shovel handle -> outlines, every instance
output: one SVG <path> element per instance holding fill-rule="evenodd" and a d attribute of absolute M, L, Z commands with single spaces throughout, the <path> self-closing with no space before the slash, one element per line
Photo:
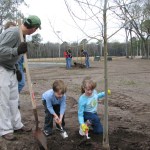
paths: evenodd
<path fill-rule="evenodd" d="M 24 60 L 26 71 L 28 85 L 30 94 L 31 101 L 33 110 L 33 112 L 36 124 L 36 131 L 38 129 L 38 125 L 39 121 L 38 120 L 37 107 L 35 98 L 34 93 L 32 86 L 32 84 L 29 70 L 28 63 L 27 55 L 25 52 L 24 56 Z M 24 42 L 23 34 L 21 28 L 21 20 L 18 21 L 19 26 L 19 30 L 21 42 Z"/>
<path fill-rule="evenodd" d="M 27 55 L 25 52 L 24 56 L 24 60 L 26 71 L 28 85 L 30 94 L 31 101 L 33 109 L 36 109 L 37 107 L 35 98 L 34 93 L 32 86 L 32 84 L 30 74 L 28 64 Z M 19 30 L 21 42 L 24 42 L 23 34 L 21 28 L 21 20 L 18 21 L 19 26 Z"/>

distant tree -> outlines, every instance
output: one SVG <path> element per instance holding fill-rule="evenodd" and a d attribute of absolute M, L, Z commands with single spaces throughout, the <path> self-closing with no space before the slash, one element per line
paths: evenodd
<path fill-rule="evenodd" d="M 25 0 L 0 0 L 0 33 L 2 32 L 3 28 L 3 26 L 4 22 L 9 21 L 17 21 L 17 19 L 22 18 L 23 18 L 23 14 L 19 11 L 18 10 L 19 5 L 21 5 L 23 3 L 26 5 L 24 1 Z"/>
<path fill-rule="evenodd" d="M 125 21 L 125 26 L 126 30 L 128 30 L 130 35 L 131 43 L 132 43 L 132 35 L 133 31 L 139 39 L 140 40 L 142 41 L 142 56 L 146 56 L 147 59 L 149 56 L 148 40 L 149 34 L 143 32 L 150 30 L 149 29 L 148 27 L 147 29 L 148 21 L 146 20 L 150 20 L 150 4 L 149 0 L 142 0 L 144 1 L 138 0 L 130 0 L 129 2 L 127 1 L 119 0 L 115 0 L 115 1 L 120 8 L 120 9 L 122 12 L 120 16 L 120 20 L 121 19 Z M 132 45 L 130 50 L 131 50 L 130 54 L 132 55 L 133 54 Z"/>
<path fill-rule="evenodd" d="M 124 43 L 114 42 L 110 42 L 112 43 L 108 43 L 108 55 L 113 56 L 125 56 L 126 52 L 125 54 L 125 44 Z"/>
<path fill-rule="evenodd" d="M 64 51 L 67 50 L 69 45 L 68 44 L 65 40 L 61 45 L 61 56 L 63 56 Z"/>
<path fill-rule="evenodd" d="M 145 21 L 141 23 L 141 30 L 149 35 L 150 33 L 150 20 L 145 20 Z"/>
<path fill-rule="evenodd" d="M 80 44 L 82 47 L 82 49 L 86 49 L 87 48 L 86 45 L 88 42 L 88 40 L 87 39 L 83 39 L 80 43 Z"/>
<path fill-rule="evenodd" d="M 150 52 L 149 40 L 150 32 L 150 20 L 146 20 L 141 24 L 141 28 L 142 32 L 144 32 L 146 35 L 146 40 L 145 45 L 146 43 L 145 47 L 147 48 L 147 58 L 149 58 Z"/>
<path fill-rule="evenodd" d="M 41 35 L 37 33 L 38 34 L 33 35 L 32 38 L 32 43 L 36 44 L 37 45 L 41 43 L 42 39 Z"/>

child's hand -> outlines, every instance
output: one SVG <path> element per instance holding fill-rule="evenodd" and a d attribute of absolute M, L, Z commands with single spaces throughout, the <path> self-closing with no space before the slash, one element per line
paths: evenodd
<path fill-rule="evenodd" d="M 85 130 L 89 130 L 89 128 L 86 124 L 82 124 L 81 127 L 82 131 L 85 132 L 87 131 Z"/>
<path fill-rule="evenodd" d="M 54 119 L 57 124 L 59 124 L 59 117 L 57 116 L 55 116 Z"/>
<path fill-rule="evenodd" d="M 62 125 L 60 124 L 62 124 L 62 120 L 60 119 L 59 118 L 58 124 Z"/>

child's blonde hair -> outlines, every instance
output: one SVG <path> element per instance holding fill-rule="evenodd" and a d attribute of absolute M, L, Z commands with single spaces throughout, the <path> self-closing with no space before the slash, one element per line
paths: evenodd
<path fill-rule="evenodd" d="M 96 82 L 93 81 L 91 77 L 88 76 L 84 78 L 82 82 L 81 89 L 81 94 L 85 93 L 85 89 L 87 85 L 90 86 L 90 87 L 92 90 L 96 88 Z"/>
<path fill-rule="evenodd" d="M 67 89 L 67 87 L 62 80 L 55 80 L 52 86 L 54 92 L 58 92 L 61 91 L 61 95 L 62 94 L 66 93 Z"/>

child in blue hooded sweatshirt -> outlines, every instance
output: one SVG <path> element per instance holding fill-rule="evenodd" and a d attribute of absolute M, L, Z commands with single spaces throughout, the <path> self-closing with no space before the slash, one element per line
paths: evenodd
<path fill-rule="evenodd" d="M 102 125 L 100 121 L 100 119 L 97 113 L 98 101 L 99 99 L 104 97 L 105 96 L 105 92 L 96 93 L 98 92 L 95 90 L 96 86 L 96 83 L 89 77 L 88 77 L 84 79 L 82 83 L 81 90 L 82 94 L 79 99 L 78 104 L 78 118 L 80 126 L 80 128 L 82 131 L 83 132 L 79 131 L 80 135 L 86 135 L 81 133 L 85 133 L 89 128 L 86 122 L 91 125 L 93 129 L 93 133 L 96 134 L 101 134 L 103 133 L 103 129 Z M 112 94 L 111 93 L 110 89 L 109 91 L 108 89 L 108 95 Z"/>
<path fill-rule="evenodd" d="M 66 108 L 66 95 L 65 95 L 67 88 L 63 81 L 61 80 L 55 80 L 53 84 L 52 89 L 49 90 L 44 93 L 43 92 L 42 98 L 43 104 L 45 108 L 45 117 L 44 132 L 46 136 L 48 136 L 52 134 L 53 122 L 53 118 L 56 124 L 56 128 L 59 130 L 61 130 L 60 127 L 60 125 L 64 128 L 65 125 L 64 116 Z"/>

